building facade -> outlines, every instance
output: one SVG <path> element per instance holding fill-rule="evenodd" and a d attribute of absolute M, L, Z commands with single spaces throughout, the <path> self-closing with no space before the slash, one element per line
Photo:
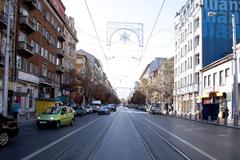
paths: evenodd
<path fill-rule="evenodd" d="M 75 25 L 74 18 L 66 16 L 65 15 L 65 20 L 64 31 L 65 41 L 63 44 L 64 55 L 63 62 L 64 71 L 62 79 L 62 85 L 68 85 L 68 84 L 70 81 L 71 76 L 70 78 L 69 72 L 74 69 L 75 69 L 76 65 L 76 58 L 77 60 L 76 53 L 76 44 L 78 43 L 77 34 L 75 27 Z M 62 94 L 65 95 L 69 96 L 69 91 L 65 89 L 62 89 Z"/>
<path fill-rule="evenodd" d="M 228 107 L 230 115 L 229 118 L 233 118 L 232 98 L 233 84 L 233 79 L 232 70 L 233 72 L 232 64 L 233 58 L 232 54 L 230 54 L 202 68 L 201 71 L 202 83 L 202 87 L 200 91 L 201 95 L 199 98 L 209 98 L 210 94 L 215 94 L 215 96 L 219 99 L 217 103 L 219 103 L 219 111 L 220 113 L 224 111 L 225 107 Z M 239 60 L 240 46 L 238 43 L 237 47 L 238 61 L 238 66 L 237 70 L 238 76 L 240 72 L 239 65 L 240 67 Z M 221 101 L 223 96 L 225 96 L 226 100 L 226 106 L 223 105 L 223 101 Z M 240 92 L 240 88 L 238 88 L 238 96 Z M 239 75 L 238 78 L 238 85 L 240 81 Z M 240 100 L 240 97 L 238 97 L 238 101 Z M 239 108 L 238 106 L 238 111 L 240 111 Z"/>
<path fill-rule="evenodd" d="M 48 1 L 24 1 L 24 0 L 17 3 L 19 4 L 17 24 L 16 55 L 16 80 L 14 88 L 14 95 L 19 104 L 20 113 L 24 113 L 27 110 L 35 111 L 35 103 L 37 99 L 48 100 L 53 100 L 60 94 L 60 87 L 63 70 L 62 60 L 64 56 L 63 49 L 63 43 L 65 39 L 63 32 L 64 26 L 64 16 L 65 8 L 60 0 Z"/>
<path fill-rule="evenodd" d="M 200 70 L 204 67 L 232 52 L 232 29 L 231 14 L 239 15 L 239 1 L 235 1 L 225 0 L 221 1 L 213 0 L 188 0 L 186 3 L 176 15 L 174 24 L 175 34 L 175 46 L 174 69 L 174 106 L 176 111 L 185 112 L 196 112 L 198 109 L 197 103 L 199 102 L 197 97 L 200 95 L 201 81 Z M 215 12 L 222 15 L 214 17 L 209 17 L 208 12 Z M 239 41 L 240 35 L 239 30 L 237 33 L 237 38 Z M 237 26 L 239 26 L 239 22 L 237 22 Z"/>

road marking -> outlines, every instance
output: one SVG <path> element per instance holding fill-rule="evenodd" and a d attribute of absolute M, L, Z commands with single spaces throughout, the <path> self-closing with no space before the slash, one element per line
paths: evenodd
<path fill-rule="evenodd" d="M 146 112 L 134 111 L 118 111 L 120 112 L 133 113 L 145 114 L 149 114 Z"/>
<path fill-rule="evenodd" d="M 27 128 L 23 128 L 21 129 L 20 127 L 20 132 L 23 132 L 28 130 L 35 129 L 33 127 L 29 127 Z"/>
<path fill-rule="evenodd" d="M 46 146 L 41 148 L 29 155 L 21 159 L 24 160 L 28 160 L 36 156 L 42 152 L 46 150 L 60 142 L 74 134 L 79 131 L 89 126 L 95 122 L 99 119 L 102 117 L 100 117 L 87 124 L 81 127 L 76 130 L 75 130 L 72 132 L 71 132 L 63 137 L 55 141 L 54 141 Z"/>
<path fill-rule="evenodd" d="M 145 118 L 144 118 L 145 120 L 157 127 L 165 132 L 170 135 L 177 139 L 183 143 L 187 145 L 200 153 L 212 160 L 217 160 L 216 158 L 210 155 L 202 150 L 198 148 L 192 144 L 179 137 L 171 132 L 165 129 L 153 122 Z"/>

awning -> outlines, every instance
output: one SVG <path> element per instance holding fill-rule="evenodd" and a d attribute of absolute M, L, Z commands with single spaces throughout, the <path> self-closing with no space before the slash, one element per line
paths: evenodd
<path fill-rule="evenodd" d="M 205 98 L 216 97 L 222 97 L 226 96 L 226 93 L 224 92 L 209 92 L 211 93 L 206 93 L 202 95 L 197 97 L 199 99 Z"/>

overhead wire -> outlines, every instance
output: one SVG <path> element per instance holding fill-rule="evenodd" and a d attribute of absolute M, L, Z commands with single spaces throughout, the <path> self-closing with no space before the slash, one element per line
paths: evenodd
<path fill-rule="evenodd" d="M 142 59 L 147 48 L 151 38 L 153 34 L 153 32 L 155 28 L 159 18 L 161 14 L 166 0 L 163 0 L 162 4 L 160 8 L 156 19 L 151 31 L 148 39 L 144 48 L 140 57 L 139 58 L 139 63 L 137 68 L 137 72 L 136 72 L 138 75 L 138 72 L 140 65 L 142 61 Z"/>
<path fill-rule="evenodd" d="M 91 13 L 87 3 L 86 0 L 84 0 L 87 10 L 91 20 L 92 24 L 94 28 L 95 33 L 97 37 L 97 39 L 99 42 L 99 43 L 101 50 L 102 54 L 103 54 L 106 61 L 109 72 L 109 74 L 111 74 L 109 65 L 106 54 L 105 54 L 102 43 L 101 42 L 99 35 L 97 31 L 96 26 L 95 24 Z"/>

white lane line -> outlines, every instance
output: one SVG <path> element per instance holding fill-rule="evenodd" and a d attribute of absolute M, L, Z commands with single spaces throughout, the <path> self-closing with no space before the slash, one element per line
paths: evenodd
<path fill-rule="evenodd" d="M 29 128 L 25 128 L 21 129 L 20 127 L 20 132 L 22 132 L 33 129 L 35 128 L 31 127 L 27 127 Z"/>
<path fill-rule="evenodd" d="M 44 151 L 55 145 L 60 142 L 74 134 L 79 131 L 89 126 L 95 122 L 99 119 L 102 117 L 100 117 L 87 124 L 73 131 L 59 139 L 55 141 L 54 141 L 51 143 L 41 148 L 27 156 L 21 159 L 24 160 L 28 160 L 34 157 Z"/>
<path fill-rule="evenodd" d="M 165 129 L 153 122 L 145 118 L 144 118 L 145 120 L 157 127 L 162 130 L 168 134 L 172 136 L 178 140 L 192 148 L 205 156 L 212 160 L 216 160 L 218 159 L 210 155 L 202 150 L 198 148 L 192 144 L 179 137 L 171 132 Z"/>

